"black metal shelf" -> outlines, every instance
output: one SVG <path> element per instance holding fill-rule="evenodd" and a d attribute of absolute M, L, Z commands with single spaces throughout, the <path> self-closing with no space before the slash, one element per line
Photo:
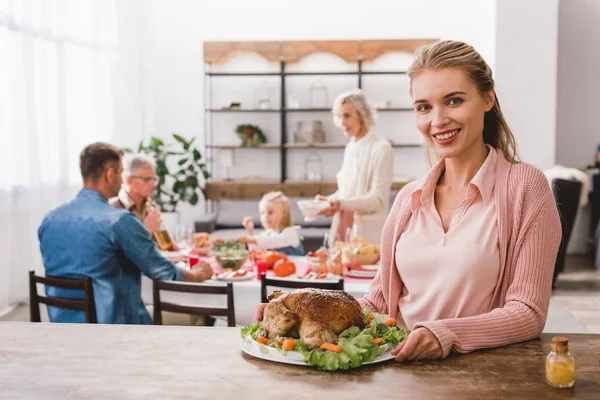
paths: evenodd
<path fill-rule="evenodd" d="M 205 119 L 206 127 L 205 133 L 210 136 L 210 140 L 204 139 L 211 152 L 218 149 L 278 149 L 281 155 L 280 160 L 281 182 L 287 181 L 287 164 L 288 150 L 301 149 L 345 149 L 345 144 L 327 144 L 313 145 L 291 144 L 287 143 L 288 137 L 288 130 L 287 121 L 289 117 L 288 113 L 330 113 L 332 108 L 287 108 L 286 101 L 286 81 L 288 77 L 317 76 L 353 76 L 357 78 L 357 84 L 358 88 L 363 88 L 363 78 L 367 76 L 384 75 L 406 75 L 407 71 L 364 71 L 362 60 L 357 60 L 357 71 L 328 71 L 290 72 L 286 71 L 286 62 L 281 59 L 278 72 L 213 72 L 205 69 L 205 80 L 207 91 L 205 95 L 205 103 L 208 107 L 205 111 L 208 115 Z M 280 81 L 280 108 L 274 109 L 235 109 L 211 108 L 211 102 L 212 90 L 211 77 L 239 77 L 277 77 Z M 280 144 L 267 144 L 255 147 L 244 147 L 236 145 L 214 145 L 213 141 L 214 133 L 212 128 L 213 120 L 212 113 L 278 113 L 280 118 Z M 404 112 L 413 111 L 413 107 L 383 107 L 376 110 L 383 112 Z M 395 148 L 412 148 L 423 147 L 419 144 L 391 144 Z"/>

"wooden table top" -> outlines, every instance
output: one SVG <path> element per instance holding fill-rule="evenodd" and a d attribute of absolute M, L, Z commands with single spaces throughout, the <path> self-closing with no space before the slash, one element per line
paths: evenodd
<path fill-rule="evenodd" d="M 306 367 L 287 365 L 256 359 L 241 353 L 239 328 L 217 328 L 0 323 L 0 399 L 180 399 L 313 399 L 325 395 L 327 400 L 360 398 L 403 399 L 600 399 L 600 335 L 569 335 L 571 350 L 576 359 L 576 385 L 570 389 L 553 389 L 545 384 L 544 359 L 548 352 L 552 335 L 544 335 L 540 339 L 496 349 L 449 357 L 441 361 L 401 364 L 390 361 L 345 372 L 329 373 Z"/>

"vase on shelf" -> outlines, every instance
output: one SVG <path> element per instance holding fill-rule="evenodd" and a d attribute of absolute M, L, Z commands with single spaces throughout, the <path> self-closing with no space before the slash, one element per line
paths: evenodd
<path fill-rule="evenodd" d="M 312 123 L 312 143 L 315 144 L 321 144 L 325 143 L 325 134 L 322 121 L 318 120 L 314 120 Z"/>
<path fill-rule="evenodd" d="M 323 161 L 316 152 L 312 152 L 305 160 L 305 180 L 314 181 L 321 181 L 323 177 Z"/>
<path fill-rule="evenodd" d="M 308 144 L 309 140 L 306 132 L 305 125 L 304 121 L 297 121 L 296 128 L 294 132 L 294 143 L 297 144 Z"/>

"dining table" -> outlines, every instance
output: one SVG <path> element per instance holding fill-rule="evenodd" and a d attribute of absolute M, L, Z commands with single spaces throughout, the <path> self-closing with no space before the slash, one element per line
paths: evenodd
<path fill-rule="evenodd" d="M 570 349 L 576 360 L 576 380 L 573 388 L 561 389 L 551 387 L 545 383 L 545 362 L 553 335 L 544 334 L 539 338 L 524 342 L 465 354 L 451 354 L 442 360 L 398 363 L 392 360 L 344 371 L 327 372 L 308 366 L 282 364 L 253 357 L 241 351 L 240 328 L 72 324 L 0 322 L 0 399 L 212 399 L 262 400 L 267 399 L 428 399 L 460 400 L 479 399 L 600 399 L 600 334 L 568 334 Z"/>
<path fill-rule="evenodd" d="M 237 325 L 251 325 L 256 305 L 261 302 L 260 294 L 261 284 L 260 280 L 255 276 L 250 279 L 233 280 L 234 306 Z M 176 292 L 164 292 L 160 297 L 165 301 L 199 307 L 227 307 L 225 295 L 195 294 Z M 364 296 L 368 291 L 372 278 L 367 278 L 344 276 L 344 291 L 357 298 Z M 143 275 L 141 285 L 141 293 L 144 304 L 153 305 L 152 282 L 150 278 Z M 298 275 L 302 276 L 311 265 L 307 258 L 302 256 L 289 256 L 290 260 L 294 262 L 297 272 L 288 278 L 294 279 Z M 208 262 L 216 274 L 220 273 L 221 269 L 214 257 L 201 257 L 201 261 Z M 213 278 L 203 283 L 207 285 L 226 285 L 225 281 L 218 280 L 214 274 Z M 255 272 L 256 268 L 252 262 L 248 262 L 241 267 Z M 274 277 L 273 270 L 268 270 L 267 276 Z"/>

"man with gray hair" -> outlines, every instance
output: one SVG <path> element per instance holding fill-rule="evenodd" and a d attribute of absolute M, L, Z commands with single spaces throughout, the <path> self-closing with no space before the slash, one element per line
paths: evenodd
<path fill-rule="evenodd" d="M 126 209 L 130 211 L 141 220 L 143 224 L 151 235 L 160 228 L 162 222 L 158 206 L 152 200 L 152 196 L 156 187 L 157 179 L 155 168 L 155 162 L 153 158 L 147 155 L 141 154 L 130 154 L 125 157 L 123 162 L 124 166 L 123 173 L 123 185 L 119 192 L 118 196 L 110 199 L 109 204 L 114 207 Z"/>

